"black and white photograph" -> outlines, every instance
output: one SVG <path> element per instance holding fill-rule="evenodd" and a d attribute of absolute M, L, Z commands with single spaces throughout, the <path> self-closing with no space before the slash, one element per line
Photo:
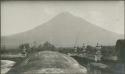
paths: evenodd
<path fill-rule="evenodd" d="M 36 1 L 20 1 L 16 0 L 10 1 L 6 0 L 1 2 L 1 48 L 0 53 L 1 57 L 0 62 L 1 60 L 1 74 L 125 74 L 125 25 L 124 21 L 125 7 L 125 1 L 120 0 L 116 1 L 81 1 L 83 0 L 77 1 L 65 1 L 61 0 L 51 1 L 40 0 Z"/>

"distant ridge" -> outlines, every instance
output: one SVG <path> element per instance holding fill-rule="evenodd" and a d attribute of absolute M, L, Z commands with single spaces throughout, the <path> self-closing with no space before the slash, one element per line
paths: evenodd
<path fill-rule="evenodd" d="M 49 21 L 39 26 L 34 28 L 34 29 L 24 32 L 9 36 L 5 36 L 1 38 L 1 44 L 4 45 L 9 48 L 10 47 L 18 47 L 19 44 L 27 42 L 27 43 L 31 43 L 35 41 L 39 44 L 44 43 L 46 41 L 48 41 L 56 46 L 63 47 L 75 46 L 74 45 L 74 44 L 78 45 L 82 45 L 83 42 L 90 45 L 96 45 L 97 42 L 103 45 L 115 45 L 116 40 L 120 38 L 123 38 L 123 35 L 118 34 L 113 32 L 111 32 L 102 28 L 92 24 L 89 22 L 79 17 L 77 17 L 67 12 L 65 12 L 60 14 L 59 14 L 53 18 Z"/>

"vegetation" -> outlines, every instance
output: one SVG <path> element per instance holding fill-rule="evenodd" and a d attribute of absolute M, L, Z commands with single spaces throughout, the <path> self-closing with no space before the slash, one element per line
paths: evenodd
<path fill-rule="evenodd" d="M 19 48 L 15 49 L 10 49 L 12 50 L 8 49 L 4 48 L 6 47 L 2 48 L 1 53 L 2 54 L 9 54 L 7 53 L 14 54 L 20 54 L 25 52 L 26 54 L 30 54 L 41 51 L 47 51 L 45 50 L 52 51 L 56 51 L 62 53 L 67 54 L 71 53 L 69 54 L 84 54 L 84 53 L 92 56 L 96 55 L 96 54 L 98 50 L 97 49 L 99 48 L 95 47 L 94 47 L 90 45 L 84 46 L 84 45 L 81 47 L 60 47 L 58 48 L 53 45 L 49 42 L 46 42 L 42 44 L 37 44 L 31 45 L 30 43 L 26 43 L 19 45 Z M 110 56 L 114 55 L 115 53 L 114 54 L 115 46 L 101 46 L 101 47 L 100 51 L 103 57 Z"/>
<path fill-rule="evenodd" d="M 117 40 L 116 45 L 115 49 L 116 47 L 116 53 L 120 60 L 120 61 L 125 63 L 125 39 L 121 40 Z"/>

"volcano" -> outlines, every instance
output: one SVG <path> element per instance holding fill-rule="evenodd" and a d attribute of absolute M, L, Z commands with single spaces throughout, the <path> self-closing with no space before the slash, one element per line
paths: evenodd
<path fill-rule="evenodd" d="M 47 22 L 38 26 L 31 30 L 13 35 L 7 36 L 2 37 L 1 42 L 1 44 L 6 46 L 7 47 L 16 47 L 23 42 L 24 43 L 33 43 L 34 41 L 40 44 L 45 42 L 47 41 L 51 43 L 56 46 L 63 47 L 70 47 L 76 45 L 82 45 L 84 43 L 91 45 L 97 45 L 95 44 L 99 43 L 103 45 L 115 45 L 117 39 L 122 38 L 123 38 L 123 35 L 122 35 L 109 31 L 91 23 L 82 18 L 66 12 L 65 12 L 57 15 L 53 18 Z"/>

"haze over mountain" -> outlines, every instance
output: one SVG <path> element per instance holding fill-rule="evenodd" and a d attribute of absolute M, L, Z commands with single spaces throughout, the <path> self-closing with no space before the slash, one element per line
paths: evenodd
<path fill-rule="evenodd" d="M 18 47 L 20 43 L 21 44 L 26 42 L 27 43 L 33 43 L 35 40 L 38 44 L 46 42 L 47 41 L 55 45 L 56 46 L 65 47 L 77 45 L 82 45 L 82 43 L 85 43 L 91 45 L 96 45 L 97 43 L 97 42 L 103 45 L 115 45 L 116 40 L 120 38 L 123 38 L 123 35 L 118 34 L 104 29 L 95 25 L 94 25 L 87 21 L 79 17 L 73 15 L 67 12 L 65 12 L 56 16 L 49 21 L 31 30 L 24 32 L 9 36 L 5 36 L 1 38 L 2 42 L 1 44 L 6 46 L 7 47 Z"/>

